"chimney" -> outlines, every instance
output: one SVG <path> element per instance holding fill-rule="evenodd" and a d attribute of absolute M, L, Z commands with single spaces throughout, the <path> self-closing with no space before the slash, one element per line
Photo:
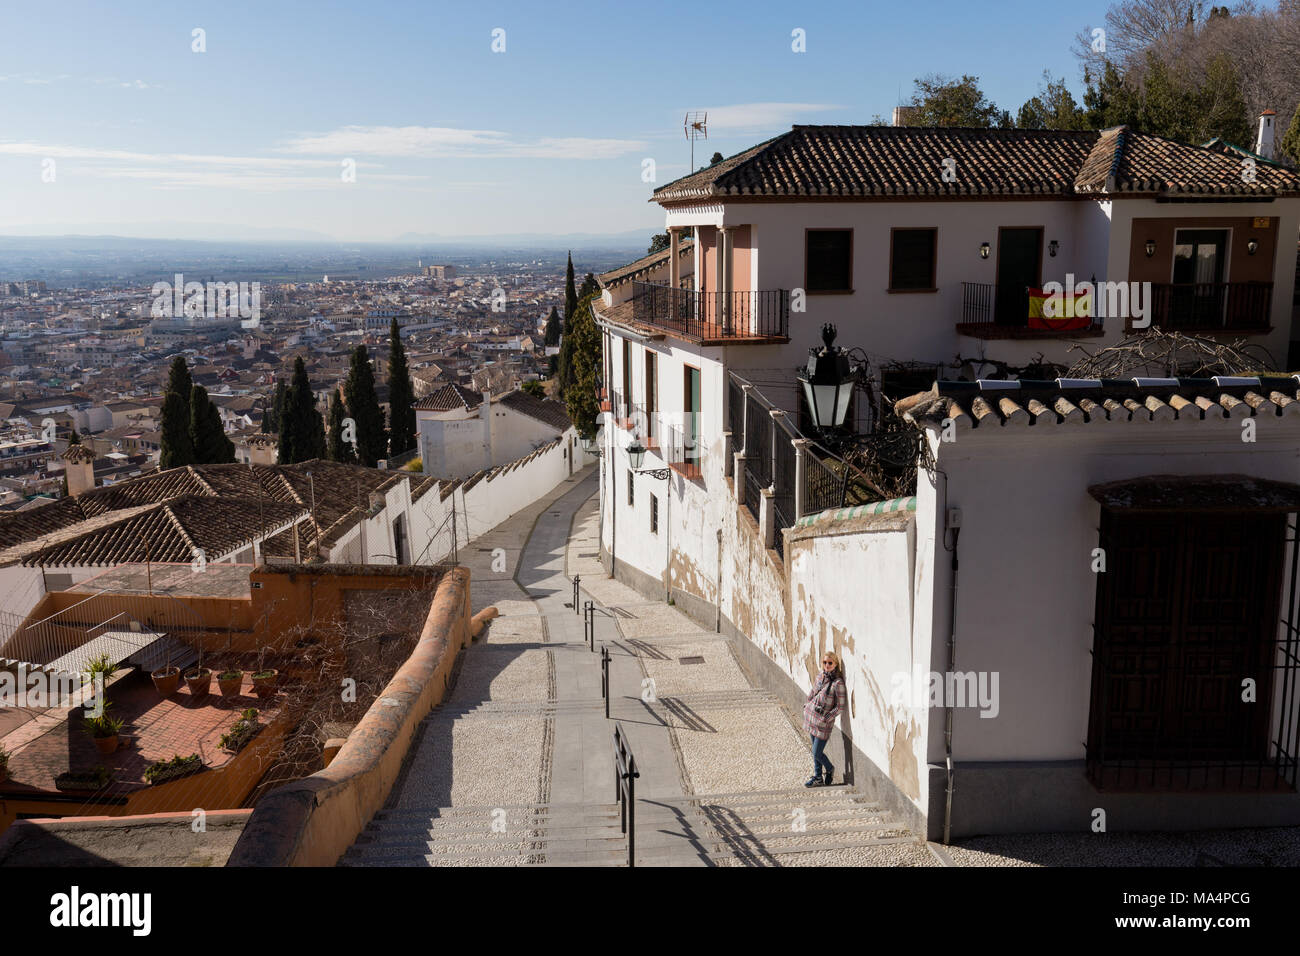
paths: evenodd
<path fill-rule="evenodd" d="M 1275 159 L 1275 137 L 1276 113 L 1272 110 L 1264 110 L 1259 116 L 1259 129 L 1254 151 L 1257 155 L 1270 160 Z"/>
<path fill-rule="evenodd" d="M 76 496 L 95 487 L 93 468 L 95 457 L 94 452 L 84 445 L 71 445 L 61 456 L 65 464 L 65 472 L 69 496 Z"/>
<path fill-rule="evenodd" d="M 274 465 L 278 457 L 278 440 L 275 436 L 267 434 L 257 434 L 250 437 L 248 441 L 250 456 L 250 465 Z"/>

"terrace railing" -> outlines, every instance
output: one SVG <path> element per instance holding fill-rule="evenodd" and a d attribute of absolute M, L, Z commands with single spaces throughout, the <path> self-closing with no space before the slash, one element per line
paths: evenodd
<path fill-rule="evenodd" d="M 764 290 L 729 292 L 702 292 L 672 288 L 666 285 L 636 281 L 633 285 L 633 317 L 636 322 L 678 333 L 692 339 L 757 339 L 788 338 L 790 305 L 789 290 Z"/>
<path fill-rule="evenodd" d="M 1270 326 L 1273 289 L 1272 282 L 1224 282 L 1215 283 L 1155 284 L 1152 289 L 1152 324 L 1167 331 L 1264 330 Z"/>

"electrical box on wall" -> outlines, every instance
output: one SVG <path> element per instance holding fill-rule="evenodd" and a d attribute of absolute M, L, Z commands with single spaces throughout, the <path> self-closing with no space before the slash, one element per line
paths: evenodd
<path fill-rule="evenodd" d="M 949 529 L 961 528 L 961 510 L 958 508 L 947 508 L 947 520 L 946 527 Z"/>

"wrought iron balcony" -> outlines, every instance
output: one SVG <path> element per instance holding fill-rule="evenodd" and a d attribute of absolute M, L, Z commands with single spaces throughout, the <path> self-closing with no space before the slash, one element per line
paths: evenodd
<path fill-rule="evenodd" d="M 1261 332 L 1270 329 L 1273 288 L 1272 282 L 1224 282 L 1216 283 L 1156 284 L 1152 290 L 1152 325 L 1168 331 L 1214 331 Z"/>
<path fill-rule="evenodd" d="M 1039 339 L 1093 337 L 1103 335 L 1103 319 L 1094 316 L 1086 327 L 1073 329 L 1033 328 L 1029 324 L 1029 297 L 1027 289 L 1016 295 L 1017 302 L 999 302 L 997 286 L 992 283 L 962 282 L 961 320 L 955 325 L 958 334 L 984 339 Z"/>
<path fill-rule="evenodd" d="M 790 298 L 789 290 L 773 290 L 730 292 L 701 292 L 671 288 L 667 286 L 637 281 L 633 283 L 633 318 L 637 323 L 661 329 L 701 343 L 724 341 L 731 344 L 747 342 L 759 343 L 788 341 Z"/>

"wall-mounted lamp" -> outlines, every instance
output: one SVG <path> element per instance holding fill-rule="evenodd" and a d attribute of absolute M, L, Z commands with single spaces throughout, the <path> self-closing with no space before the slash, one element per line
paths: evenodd
<path fill-rule="evenodd" d="M 1252 238 L 1248 240 L 1246 247 L 1249 255 L 1255 255 L 1259 247 L 1258 239 Z"/>
<path fill-rule="evenodd" d="M 982 242 L 979 248 L 980 256 L 983 259 L 988 259 L 990 252 L 990 244 L 987 242 Z"/>
<path fill-rule="evenodd" d="M 1147 239 L 1145 245 L 1145 250 L 1147 258 L 1153 257 L 1156 251 L 1156 242 L 1152 239 Z"/>
<path fill-rule="evenodd" d="M 1053 258 L 1057 256 L 1059 248 L 1059 242 L 1056 240 L 1051 240 L 1048 246 L 1049 256 Z"/>

